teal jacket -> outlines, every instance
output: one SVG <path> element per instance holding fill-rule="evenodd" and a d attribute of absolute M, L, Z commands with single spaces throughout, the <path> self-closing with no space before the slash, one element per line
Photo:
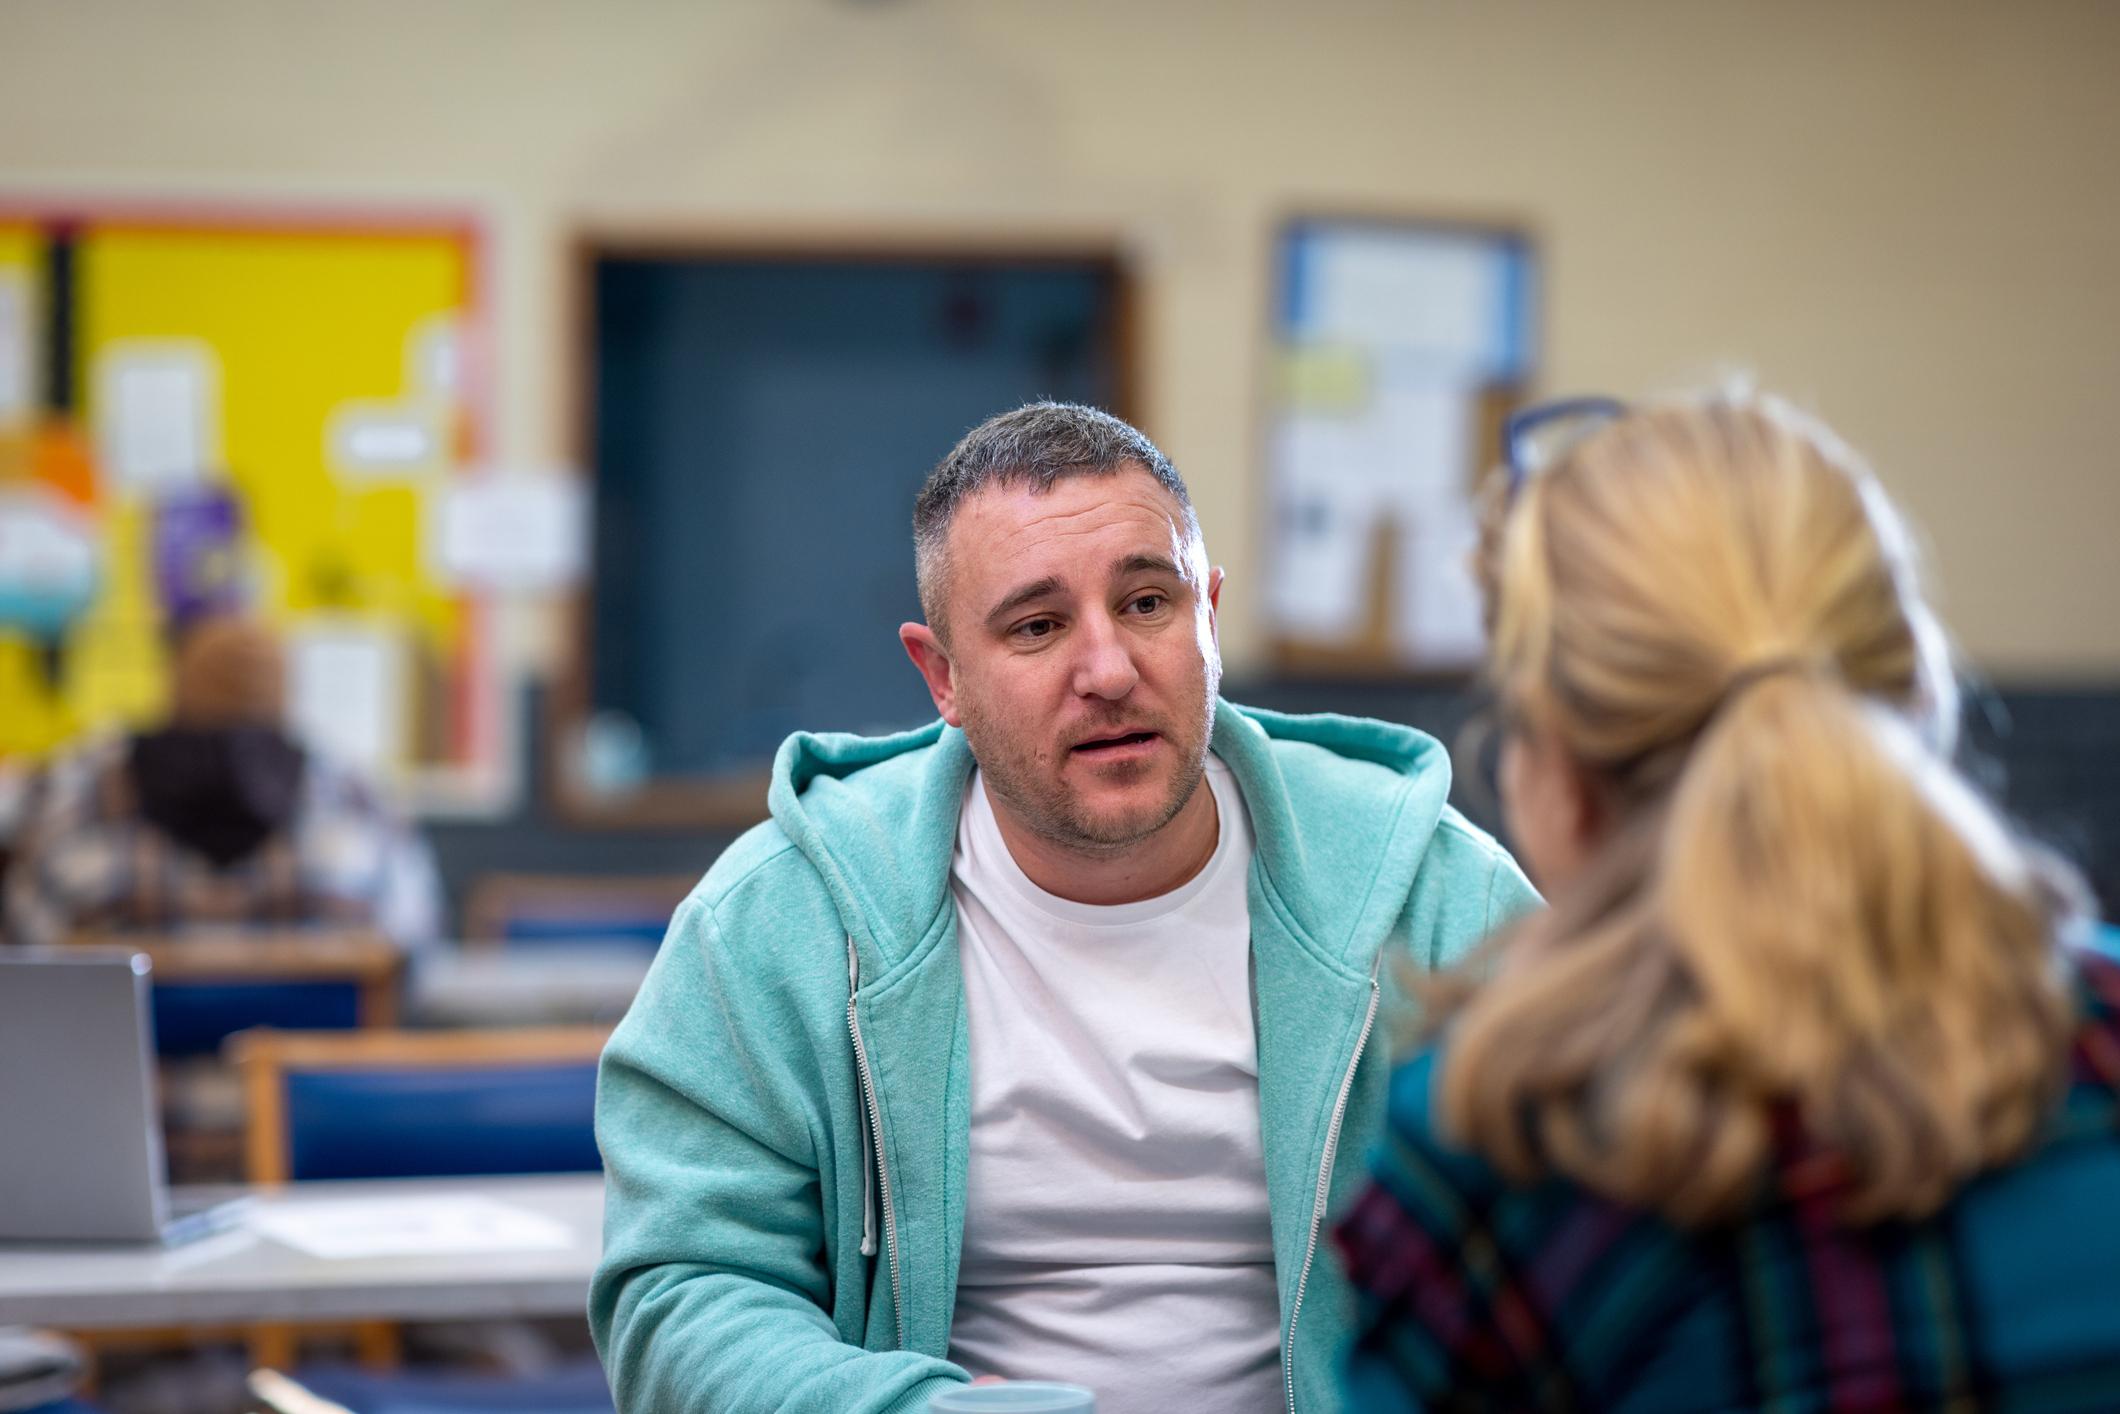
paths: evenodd
<path fill-rule="evenodd" d="M 948 868 L 972 757 L 962 733 L 939 724 L 890 738 L 797 734 L 777 754 L 769 797 L 771 819 L 731 845 L 681 907 L 643 989 L 602 1058 L 596 1124 L 607 1172 L 604 1255 L 591 1290 L 590 1323 L 622 1411 L 920 1412 L 931 1394 L 968 1376 L 946 1359 L 962 1242 L 969 1131 L 969 1043 Z M 1328 1210 L 1358 1189 L 1364 1153 L 1384 1124 L 1389 1048 L 1370 1035 L 1404 965 L 1441 966 L 1536 898 L 1506 853 L 1447 806 L 1448 755 L 1413 729 L 1336 716 L 1292 717 L 1219 703 L 1210 744 L 1243 789 L 1257 841 L 1249 883 L 1262 1129 L 1290 1406 L 1307 1414 L 1341 1409 L 1335 1365 L 1352 1325 L 1353 1296 L 1320 1239 Z"/>

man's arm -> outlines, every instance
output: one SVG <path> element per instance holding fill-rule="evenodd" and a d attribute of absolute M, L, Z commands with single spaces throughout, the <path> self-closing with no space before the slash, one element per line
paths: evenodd
<path fill-rule="evenodd" d="M 963 1382 L 965 1373 L 945 1361 L 911 1352 L 874 1353 L 843 1341 L 827 1310 L 822 1194 L 814 1145 L 822 1140 L 814 1049 L 782 997 L 768 995 L 727 956 L 713 910 L 694 900 L 681 908 L 643 991 L 605 1052 L 598 1085 L 597 1127 L 606 1167 L 605 1249 L 591 1292 L 590 1323 L 621 1411 L 918 1414 L 933 1391 Z"/>

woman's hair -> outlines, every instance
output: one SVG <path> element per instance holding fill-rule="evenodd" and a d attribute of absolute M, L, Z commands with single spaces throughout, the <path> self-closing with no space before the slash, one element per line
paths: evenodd
<path fill-rule="evenodd" d="M 1946 763 L 1957 703 L 1942 633 L 1921 598 L 1904 528 L 1857 458 L 1825 429 L 1766 399 L 1730 396 L 1639 410 L 1599 428 L 1505 502 L 1496 496 L 1480 559 L 1492 627 L 1491 674 L 1505 714 L 1520 727 L 1550 731 L 1594 790 L 1610 826 L 1589 869 L 1545 912 L 1498 940 L 1492 956 L 1432 992 L 1428 1022 L 1451 1033 L 1438 1093 L 1443 1126 L 1519 1181 L 1554 1172 L 1687 1224 L 1732 1215 L 1757 1197 L 1790 1130 L 1838 1159 L 1851 1218 L 1873 1220 L 1931 1213 L 1967 1179 L 2026 1147 L 2063 1084 L 2072 1012 L 2055 936 L 2081 895 L 2067 872 L 2015 837 Z"/>

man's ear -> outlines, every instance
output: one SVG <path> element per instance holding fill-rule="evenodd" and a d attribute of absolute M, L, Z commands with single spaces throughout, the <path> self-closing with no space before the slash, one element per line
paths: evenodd
<path fill-rule="evenodd" d="M 939 636 L 926 623 L 908 622 L 901 625 L 899 635 L 903 646 L 924 680 L 939 713 L 947 724 L 954 727 L 963 726 L 956 708 L 952 663 Z"/>
<path fill-rule="evenodd" d="M 1210 633 L 1219 644 L 1218 625 L 1219 594 L 1225 579 L 1224 570 L 1220 567 L 1213 567 L 1209 572 L 1206 595 L 1209 609 Z"/>

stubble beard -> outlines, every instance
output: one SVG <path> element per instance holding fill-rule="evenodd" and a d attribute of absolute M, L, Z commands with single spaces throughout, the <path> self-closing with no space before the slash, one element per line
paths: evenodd
<path fill-rule="evenodd" d="M 1035 749 L 1027 753 L 1019 749 L 1006 729 L 995 730 L 983 713 L 965 712 L 964 730 L 987 787 L 1023 825 L 1044 840 L 1086 858 L 1107 859 L 1120 856 L 1166 827 L 1187 805 L 1204 778 L 1213 693 L 1206 693 L 1207 717 L 1192 740 L 1181 742 L 1166 732 L 1165 739 L 1181 753 L 1169 792 L 1160 806 L 1114 818 L 1089 811 L 1054 771 L 1046 770 Z"/>

